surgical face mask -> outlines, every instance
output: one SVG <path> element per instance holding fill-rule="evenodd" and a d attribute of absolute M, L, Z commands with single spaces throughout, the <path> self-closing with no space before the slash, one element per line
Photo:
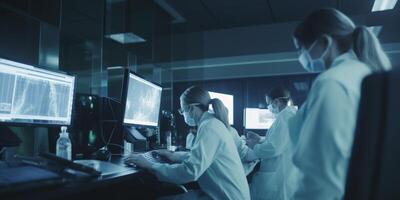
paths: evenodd
<path fill-rule="evenodd" d="M 274 107 L 271 103 L 270 105 L 267 106 L 269 107 L 267 107 L 270 112 L 274 114 L 278 114 L 279 113 L 279 109 L 275 106 Z"/>
<path fill-rule="evenodd" d="M 196 126 L 196 124 L 194 118 L 190 116 L 188 112 L 183 112 L 184 120 L 187 125 L 192 126 Z"/>
<path fill-rule="evenodd" d="M 329 45 L 318 59 L 313 59 L 309 53 L 311 50 L 315 45 L 317 41 L 317 39 L 310 47 L 308 50 L 303 50 L 299 57 L 299 62 L 301 63 L 305 70 L 306 70 L 309 72 L 314 72 L 312 73 L 320 72 L 324 71 L 326 69 L 326 65 L 324 59 L 323 59 L 326 55 L 330 46 L 331 46 L 331 40 L 329 40 Z"/>
<path fill-rule="evenodd" d="M 183 108 L 178 109 L 178 112 L 182 115 L 184 116 L 184 120 L 187 125 L 188 123 L 188 125 L 193 127 L 196 126 L 196 123 L 193 117 L 190 116 L 189 113 L 190 106 L 193 106 L 200 105 L 200 103 L 194 103 L 181 107 Z M 184 109 L 185 108 L 187 109 Z"/>

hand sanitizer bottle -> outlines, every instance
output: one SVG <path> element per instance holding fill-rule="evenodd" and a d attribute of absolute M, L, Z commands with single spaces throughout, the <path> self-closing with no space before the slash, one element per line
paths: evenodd
<path fill-rule="evenodd" d="M 56 155 L 62 158 L 70 160 L 72 159 L 72 154 L 71 141 L 69 137 L 69 135 L 67 131 L 67 127 L 66 126 L 62 126 L 61 129 L 60 136 L 57 141 L 56 148 Z"/>

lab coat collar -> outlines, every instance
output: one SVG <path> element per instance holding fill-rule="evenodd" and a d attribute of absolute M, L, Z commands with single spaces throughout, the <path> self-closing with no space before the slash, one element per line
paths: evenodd
<path fill-rule="evenodd" d="M 208 112 L 204 112 L 201 117 L 198 124 L 199 127 L 202 123 L 204 121 L 213 117 L 213 114 L 212 114 Z"/>
<path fill-rule="evenodd" d="M 339 56 L 333 61 L 331 66 L 333 67 L 337 66 L 341 63 L 346 60 L 358 60 L 357 56 L 353 50 L 349 50 L 348 52 L 344 53 Z"/>
<path fill-rule="evenodd" d="M 298 110 L 297 106 L 286 106 L 282 111 L 275 115 L 275 118 L 279 116 L 281 113 L 290 112 L 296 112 Z"/>

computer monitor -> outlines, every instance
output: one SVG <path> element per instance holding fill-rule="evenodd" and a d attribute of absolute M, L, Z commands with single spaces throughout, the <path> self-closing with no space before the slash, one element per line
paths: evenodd
<path fill-rule="evenodd" d="M 268 109 L 250 108 L 245 108 L 244 112 L 245 124 L 245 128 L 248 129 L 255 129 L 253 130 L 260 129 L 269 129 L 272 125 L 275 120 L 274 114 L 269 111 Z"/>
<path fill-rule="evenodd" d="M 232 95 L 220 93 L 214 92 L 209 92 L 211 98 L 216 98 L 220 99 L 227 108 L 228 110 L 228 116 L 229 124 L 231 124 L 232 126 L 234 119 L 234 96 Z M 210 111 L 212 111 L 212 107 L 210 104 Z"/>
<path fill-rule="evenodd" d="M 12 124 L 51 125 L 70 125 L 74 94 L 75 77 L 60 73 L 50 71 L 19 63 L 3 59 L 0 59 L 0 123 Z"/>
<path fill-rule="evenodd" d="M 131 72 L 127 72 L 125 84 L 126 84 L 126 96 L 125 103 L 124 116 L 123 121 L 124 125 L 131 125 L 150 126 L 154 127 L 158 126 L 159 120 L 159 116 L 161 100 L 162 87 L 158 85 L 146 80 Z"/>

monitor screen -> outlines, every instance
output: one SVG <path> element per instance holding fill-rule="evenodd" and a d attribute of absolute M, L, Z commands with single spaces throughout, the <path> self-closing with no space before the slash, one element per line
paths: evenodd
<path fill-rule="evenodd" d="M 158 126 L 159 119 L 159 115 L 161 100 L 162 87 L 148 81 L 132 73 L 129 73 L 129 77 L 127 83 L 127 91 L 125 106 L 125 112 L 123 120 L 124 124 L 133 125 Z"/>
<path fill-rule="evenodd" d="M 220 93 L 214 92 L 209 92 L 211 99 L 216 98 L 220 99 L 227 108 L 228 110 L 228 119 L 230 124 L 232 125 L 234 120 L 234 96 L 232 95 Z M 212 111 L 212 107 L 211 104 L 209 109 Z"/>
<path fill-rule="evenodd" d="M 42 69 L 27 65 L 3 59 L 0 59 L 0 122 L 3 123 L 55 125 L 70 125 L 72 111 L 74 92 L 75 77 Z"/>
<path fill-rule="evenodd" d="M 273 112 L 272 114 L 268 109 L 250 108 L 245 108 L 244 114 L 245 122 L 245 128 L 248 129 L 269 129 L 272 125 L 275 119 Z"/>

